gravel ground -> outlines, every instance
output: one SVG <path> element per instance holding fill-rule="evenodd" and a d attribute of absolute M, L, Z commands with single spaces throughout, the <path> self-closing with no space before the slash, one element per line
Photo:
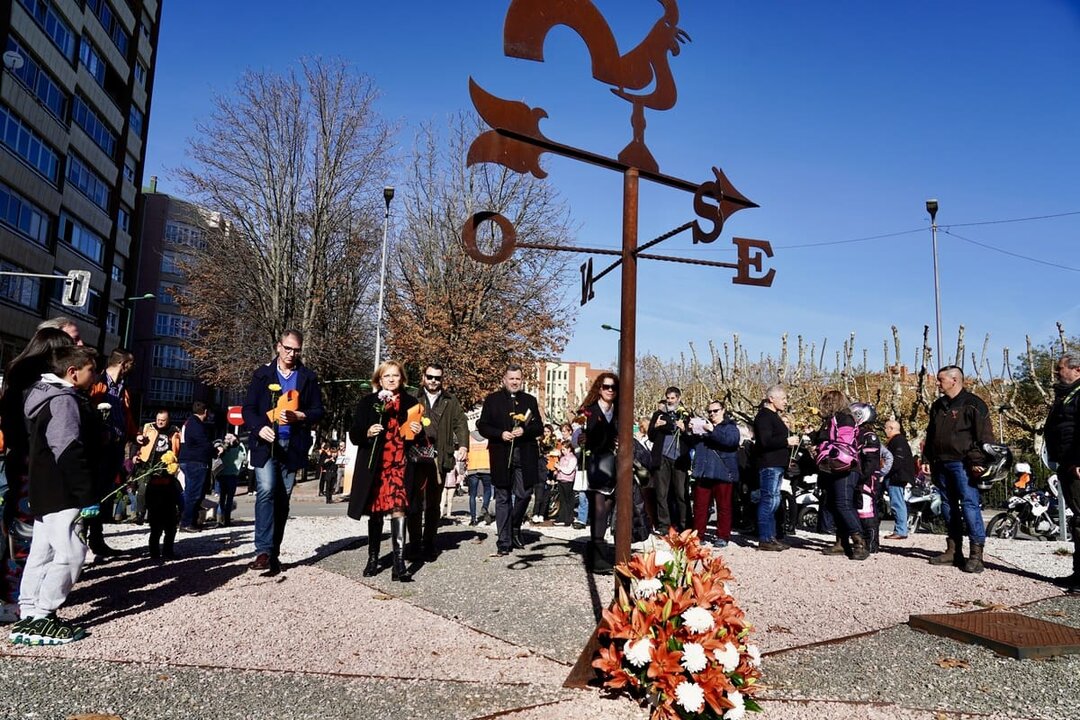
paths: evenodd
<path fill-rule="evenodd" d="M 321 517 L 297 517 L 289 522 L 283 555 L 288 570 L 274 579 L 245 571 L 253 550 L 250 523 L 180 538 L 181 561 L 161 564 L 135 554 L 88 568 L 61 614 L 89 623 L 92 635 L 63 648 L 6 647 L 0 651 L 0 687 L 21 687 L 17 699 L 0 692 L 1 717 L 60 717 L 77 711 L 115 709 L 123 718 L 202 716 L 215 718 L 428 717 L 434 707 L 451 718 L 645 718 L 648 713 L 625 699 L 607 700 L 597 691 L 569 691 L 561 685 L 612 592 L 612 578 L 585 574 L 576 540 L 585 533 L 565 528 L 537 528 L 527 549 L 509 558 L 493 559 L 493 527 L 456 525 L 440 528 L 440 560 L 418 568 L 414 584 L 390 583 L 388 569 L 372 580 L 358 577 L 366 555 L 366 524 L 348 520 L 341 505 L 319 507 Z M 1070 601 L 1041 576 L 1067 573 L 1072 559 L 1054 553 L 1065 545 L 1027 541 L 989 541 L 989 571 L 975 576 L 924 562 L 944 544 L 940 537 L 920 536 L 860 563 L 818 554 L 828 538 L 809 535 L 797 540 L 801 547 L 784 553 L 763 553 L 735 543 L 723 551 L 736 577 L 732 591 L 757 627 L 755 639 L 767 652 L 764 668 L 771 690 L 764 718 L 932 718 L 934 708 L 1017 717 L 1061 717 L 1060 708 L 1080 704 L 1080 681 L 1037 707 L 1019 696 L 1022 689 L 1055 687 L 1069 675 L 1080 677 L 1074 660 L 1003 663 L 988 651 L 909 631 L 903 624 L 911 613 L 961 611 L 982 604 L 1016 605 L 1053 597 L 1022 611 L 1054 619 Z M 143 549 L 145 529 L 114 525 L 108 539 L 116 548 Z M 971 660 L 971 670 L 937 668 L 932 662 L 946 655 Z M 987 693 L 963 680 L 977 674 L 992 680 Z M 829 645 L 812 644 L 884 628 L 882 632 Z"/>

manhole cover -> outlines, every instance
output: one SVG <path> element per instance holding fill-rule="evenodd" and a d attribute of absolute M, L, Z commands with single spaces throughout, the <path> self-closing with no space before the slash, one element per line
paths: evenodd
<path fill-rule="evenodd" d="M 917 615 L 910 616 L 908 624 L 913 628 L 967 643 L 982 645 L 1000 654 L 1020 659 L 1035 658 L 1069 654 L 1080 654 L 1080 629 L 1037 619 L 1015 613 L 977 611 L 968 613 Z"/>

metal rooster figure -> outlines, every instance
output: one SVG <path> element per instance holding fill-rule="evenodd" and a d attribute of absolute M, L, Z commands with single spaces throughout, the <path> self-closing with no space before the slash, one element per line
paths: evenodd
<path fill-rule="evenodd" d="M 581 305 L 594 297 L 594 283 L 616 268 L 621 268 L 620 375 L 619 417 L 633 418 L 636 342 L 637 260 L 654 260 L 735 269 L 734 284 L 771 286 L 776 270 L 763 268 L 764 259 L 773 255 L 770 243 L 761 239 L 733 238 L 739 260 L 731 263 L 649 254 L 646 250 L 689 229 L 695 243 L 711 243 L 719 237 L 726 219 L 739 210 L 758 206 L 736 190 L 719 167 L 712 167 L 712 178 L 699 184 L 662 174 L 645 141 L 645 110 L 666 111 L 674 106 L 678 94 L 669 62 L 691 38 L 679 26 L 677 0 L 659 0 L 663 14 L 639 44 L 623 55 L 607 21 L 591 0 L 510 0 L 503 31 L 505 55 L 543 63 L 545 39 L 553 28 L 564 25 L 577 33 L 588 49 L 594 79 L 611 86 L 611 93 L 631 103 L 632 139 L 615 159 L 555 142 L 542 134 L 538 123 L 549 115 L 544 109 L 494 96 L 470 77 L 469 88 L 477 112 L 492 129 L 479 134 L 468 149 L 467 164 L 496 163 L 518 173 L 530 173 L 539 179 L 548 176 L 538 161 L 547 151 L 623 174 L 622 249 L 564 246 L 518 242 L 513 224 L 499 212 L 476 212 L 462 227 L 462 241 L 467 255 L 480 262 L 494 264 L 508 260 L 516 248 L 551 250 L 618 256 L 609 266 L 594 275 L 592 257 L 581 266 Z M 692 209 L 697 218 L 638 246 L 638 220 L 639 178 L 693 194 Z M 616 562 L 629 561 L 632 498 L 633 442 L 631 423 L 619 424 L 616 502 Z M 598 636 L 594 634 L 566 683 L 575 687 L 589 681 Z M 490 221 L 500 229 L 501 243 L 489 253 L 477 246 L 477 228 Z M 626 596 L 625 577 L 616 580 L 616 593 Z"/>

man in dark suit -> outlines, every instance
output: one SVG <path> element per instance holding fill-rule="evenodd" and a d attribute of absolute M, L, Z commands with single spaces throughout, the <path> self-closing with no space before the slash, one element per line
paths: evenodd
<path fill-rule="evenodd" d="M 477 425 L 478 432 L 489 441 L 489 452 L 496 507 L 497 556 L 507 556 L 513 548 L 525 548 L 520 533 L 521 525 L 525 517 L 533 488 L 538 479 L 539 450 L 537 441 L 544 429 L 536 398 L 522 391 L 523 371 L 520 365 L 510 364 L 504 373 L 502 389 L 491 394 L 485 399 Z"/>
<path fill-rule="evenodd" d="M 302 332 L 295 330 L 285 330 L 277 344 L 275 360 L 257 369 L 252 378 L 243 407 L 243 417 L 250 434 L 249 462 L 256 476 L 255 527 L 255 546 L 257 557 L 248 568 L 259 571 L 280 572 L 279 554 L 297 471 L 306 467 L 312 441 L 311 428 L 321 420 L 324 411 L 319 383 L 315 373 L 302 365 L 300 359 L 303 342 Z M 270 412 L 280 398 L 286 398 L 294 391 L 298 400 L 296 409 L 284 409 L 277 413 L 278 422 L 271 422 Z"/>

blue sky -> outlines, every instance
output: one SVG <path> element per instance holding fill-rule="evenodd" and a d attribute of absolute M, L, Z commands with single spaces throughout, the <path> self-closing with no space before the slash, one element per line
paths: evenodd
<path fill-rule="evenodd" d="M 695 247 L 686 233 L 663 243 L 657 252 L 733 262 L 732 236 L 771 240 L 776 280 L 770 289 L 733 285 L 729 270 L 642 261 L 639 267 L 638 350 L 667 357 L 739 334 L 751 355 L 778 354 L 781 333 L 827 343 L 827 365 L 850 332 L 856 332 L 857 359 L 869 348 L 871 367 L 879 366 L 891 324 L 900 327 L 905 362 L 911 364 L 925 324 L 934 325 L 931 238 L 925 199 L 938 198 L 943 350 L 952 356 L 958 324 L 966 325 L 968 352 L 980 350 L 989 332 L 993 370 L 999 371 L 1003 345 L 1020 354 L 1026 333 L 1041 343 L 1055 334 L 1055 320 L 1080 336 L 1080 256 L 1080 4 L 1074 0 L 980 1 L 883 3 L 849 0 L 827 2 L 682 0 L 680 25 L 693 39 L 671 63 L 680 96 L 673 110 L 647 114 L 646 140 L 664 173 L 699 183 L 711 178 L 711 166 L 720 166 L 738 189 L 762 207 L 732 215 L 715 244 Z M 584 45 L 565 27 L 549 35 L 544 64 L 505 57 L 501 47 L 507 0 L 382 2 L 174 2 L 165 2 L 145 174 L 160 176 L 160 190 L 179 193 L 170 170 L 180 165 L 197 120 L 208 117 L 211 93 L 227 93 L 245 68 L 287 70 L 302 56 L 341 56 L 374 79 L 381 92 L 380 111 L 399 126 L 402 153 L 410 146 L 417 125 L 471 107 L 467 90 L 470 75 L 491 92 L 548 110 L 540 129 L 553 140 L 614 157 L 630 138 L 629 106 L 592 78 Z M 616 247 L 621 239 L 621 177 L 611 172 L 548 155 L 543 164 L 572 211 L 581 245 Z M 603 365 L 614 361 L 617 337 L 599 326 L 619 323 L 619 279 L 615 272 L 597 284 L 597 298 L 581 310 L 564 357 Z M 650 239 L 695 218 L 689 194 L 641 183 L 640 239 Z M 637 44 L 662 12 L 657 0 L 595 0 L 611 24 L 623 52 Z M 576 296 L 579 276 L 576 269 L 564 279 Z M 1038 221 L 969 224 L 1053 215 Z M 845 242 L 907 231 L 893 237 Z"/>

